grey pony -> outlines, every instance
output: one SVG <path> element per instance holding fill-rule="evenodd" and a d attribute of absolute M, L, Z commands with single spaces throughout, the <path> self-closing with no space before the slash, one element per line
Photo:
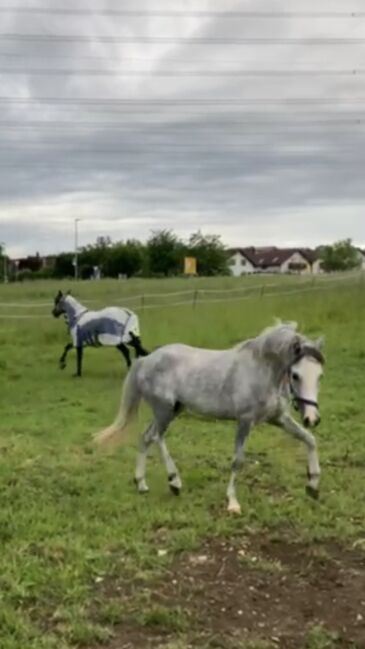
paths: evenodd
<path fill-rule="evenodd" d="M 235 490 L 236 475 L 243 462 L 245 441 L 253 427 L 260 423 L 267 422 L 279 427 L 306 445 L 308 454 L 308 476 L 307 493 L 314 498 L 318 497 L 320 470 L 315 437 L 307 428 L 316 426 L 320 421 L 318 401 L 319 381 L 323 371 L 324 359 L 321 349 L 324 340 L 311 341 L 297 331 L 297 323 L 277 323 L 253 339 L 247 340 L 230 349 L 222 351 L 200 349 L 181 344 L 172 344 L 159 348 L 146 357 L 136 361 L 125 380 L 120 410 L 114 423 L 95 437 L 95 442 L 101 445 L 114 438 L 121 437 L 138 409 L 139 403 L 142 398 L 149 404 L 153 412 L 153 420 L 142 435 L 141 446 L 137 462 L 135 480 L 140 493 L 148 492 L 148 488 L 145 477 L 147 453 L 151 443 L 157 442 L 167 469 L 169 485 L 174 494 L 179 494 L 182 485 L 179 473 L 166 445 L 165 434 L 169 425 L 182 409 L 221 419 L 236 420 L 237 426 L 232 472 L 227 491 L 228 511 L 239 514 L 240 509 Z M 305 428 L 296 422 L 289 413 L 292 401 L 300 412 Z"/>

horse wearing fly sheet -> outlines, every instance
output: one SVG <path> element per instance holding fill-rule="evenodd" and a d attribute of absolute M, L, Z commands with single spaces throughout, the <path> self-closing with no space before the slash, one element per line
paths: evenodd
<path fill-rule="evenodd" d="M 180 344 L 167 345 L 156 350 L 147 357 L 136 362 L 127 377 L 124 387 L 120 411 L 113 425 L 96 435 L 96 442 L 101 444 L 121 435 L 137 411 L 139 403 L 142 398 L 152 407 L 153 420 L 143 434 L 135 474 L 135 481 L 139 492 L 144 493 L 148 491 L 145 475 L 148 449 L 153 442 L 157 442 L 166 466 L 170 490 L 179 495 L 182 485 L 180 475 L 166 445 L 165 434 L 169 425 L 183 408 L 216 418 L 236 420 L 237 426 L 232 472 L 227 491 L 228 512 L 240 513 L 241 509 L 236 495 L 235 482 L 237 473 L 243 462 L 245 442 L 252 428 L 259 423 L 266 422 L 283 429 L 292 436 L 305 444 L 308 455 L 308 476 L 307 493 L 315 499 L 319 494 L 320 469 L 315 437 L 308 429 L 317 425 L 320 421 L 318 399 L 319 381 L 323 371 L 324 359 L 321 349 L 323 340 L 312 341 L 297 332 L 297 323 L 280 323 L 257 336 L 225 351 L 217 351 L 195 348 Z M 290 414 L 291 402 L 298 409 L 305 427 L 296 422 Z"/>
<path fill-rule="evenodd" d="M 136 357 L 146 356 L 148 352 L 143 348 L 140 337 L 139 322 L 137 315 L 128 309 L 116 307 L 110 307 L 97 311 L 90 311 L 73 297 L 69 293 L 65 296 L 60 290 L 55 299 L 53 314 L 56 318 L 64 314 L 73 342 L 66 345 L 59 362 L 61 369 L 65 369 L 67 354 L 75 346 L 77 353 L 77 369 L 76 376 L 81 377 L 82 369 L 83 350 L 85 346 L 114 346 L 123 354 L 128 367 L 132 366 L 128 345 L 135 349 Z"/>

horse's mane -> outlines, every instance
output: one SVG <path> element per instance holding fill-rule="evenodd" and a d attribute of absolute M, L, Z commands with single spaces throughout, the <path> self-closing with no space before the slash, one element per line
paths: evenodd
<path fill-rule="evenodd" d="M 297 323 L 293 322 L 284 323 L 280 322 L 276 322 L 276 324 L 270 327 L 265 328 L 259 335 L 254 338 L 248 339 L 236 345 L 236 350 L 242 350 L 248 347 L 248 348 L 253 349 L 260 355 L 266 350 L 268 346 L 273 346 L 277 349 L 283 346 L 284 342 L 287 345 L 288 339 L 292 341 L 297 335 Z"/>
<path fill-rule="evenodd" d="M 295 322 L 285 322 L 277 321 L 273 326 L 265 328 L 257 337 L 245 341 L 236 346 L 237 351 L 249 350 L 258 358 L 272 359 L 279 358 L 285 363 L 290 363 L 294 360 L 293 355 L 293 345 L 297 342 L 299 349 L 299 356 L 311 356 L 324 365 L 324 357 L 317 343 L 311 341 L 298 332 L 298 324 Z"/>

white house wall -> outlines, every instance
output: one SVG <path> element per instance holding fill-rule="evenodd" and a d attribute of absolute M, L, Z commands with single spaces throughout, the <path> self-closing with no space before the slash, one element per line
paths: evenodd
<path fill-rule="evenodd" d="M 255 269 L 251 262 L 244 257 L 241 253 L 237 252 L 229 258 L 229 265 L 231 272 L 233 276 L 237 277 L 255 272 Z"/>
<path fill-rule="evenodd" d="M 365 255 L 362 251 L 358 251 L 359 260 L 361 261 L 361 269 L 364 270 L 365 270 Z"/>
<path fill-rule="evenodd" d="M 312 272 L 312 268 L 310 263 L 305 259 L 301 253 L 296 252 L 281 265 L 280 269 L 282 273 L 297 272 L 301 274 L 308 274 Z M 290 266 L 293 264 L 302 264 L 306 267 L 299 271 L 291 271 Z"/>

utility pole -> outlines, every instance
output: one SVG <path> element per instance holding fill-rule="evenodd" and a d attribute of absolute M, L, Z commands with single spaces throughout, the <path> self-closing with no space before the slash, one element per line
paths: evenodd
<path fill-rule="evenodd" d="M 80 218 L 76 218 L 74 221 L 74 247 L 75 251 L 74 268 L 74 277 L 77 282 L 79 274 L 78 269 L 78 224 L 81 220 Z"/>

